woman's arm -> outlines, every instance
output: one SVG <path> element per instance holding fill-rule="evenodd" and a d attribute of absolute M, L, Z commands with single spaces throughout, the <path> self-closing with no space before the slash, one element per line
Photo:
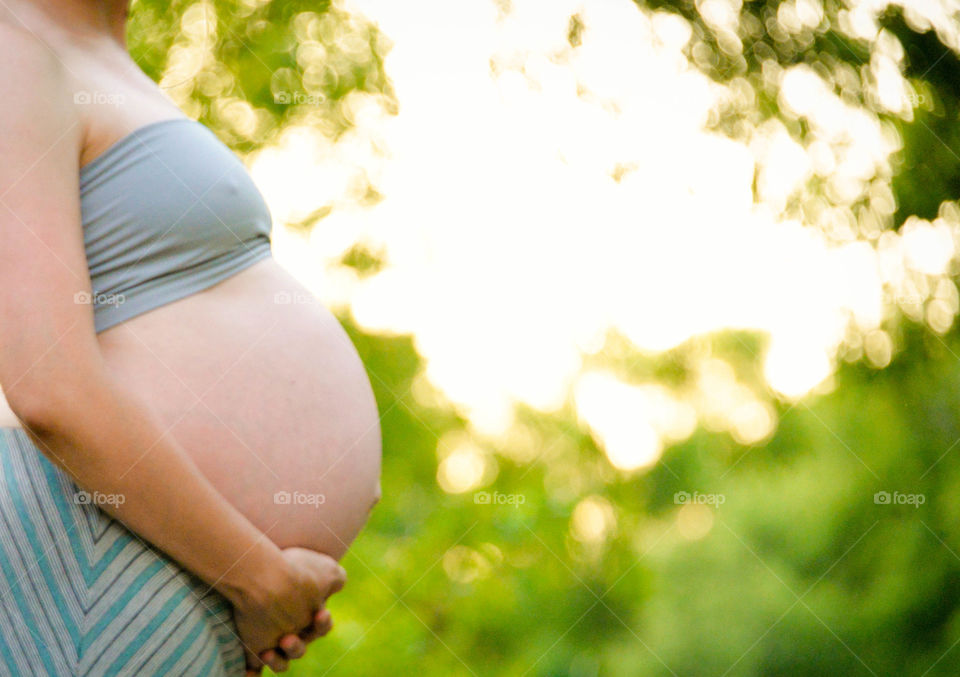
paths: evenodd
<path fill-rule="evenodd" d="M 11 408 L 43 453 L 89 491 L 123 496 L 123 500 L 99 505 L 227 597 L 241 611 L 247 628 L 246 645 L 254 653 L 276 646 L 282 635 L 309 627 L 327 597 L 342 584 L 342 571 L 333 561 L 318 554 L 289 557 L 219 494 L 149 408 L 109 374 L 100 354 L 89 301 L 90 287 L 80 215 L 78 158 L 83 138 L 67 70 L 45 46 L 0 24 L 0 249 L 0 380 Z"/>

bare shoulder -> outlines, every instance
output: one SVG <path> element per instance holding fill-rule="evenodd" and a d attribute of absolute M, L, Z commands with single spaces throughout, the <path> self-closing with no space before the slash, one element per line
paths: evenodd
<path fill-rule="evenodd" d="M 28 31 L 0 17 L 0 99 L 4 103 L 0 108 L 0 148 L 6 145 L 2 138 L 25 134 L 19 142 L 31 142 L 35 137 L 48 138 L 51 133 L 67 134 L 75 127 L 79 128 L 79 121 L 73 101 L 71 79 L 64 64 L 54 50 Z"/>
<path fill-rule="evenodd" d="M 13 23 L 0 14 L 0 58 L 4 59 L 0 75 L 15 76 L 20 72 L 32 76 L 45 75 L 49 78 L 63 77 L 63 64 L 52 48 L 30 31 Z"/>

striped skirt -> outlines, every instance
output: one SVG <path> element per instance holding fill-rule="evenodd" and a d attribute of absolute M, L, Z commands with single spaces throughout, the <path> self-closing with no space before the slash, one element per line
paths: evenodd
<path fill-rule="evenodd" d="M 0 428 L 0 675 L 76 676 L 135 675 L 234 676 L 244 673 L 244 656 L 229 603 L 218 593 L 99 509 L 66 473 L 50 462 L 20 428 Z"/>

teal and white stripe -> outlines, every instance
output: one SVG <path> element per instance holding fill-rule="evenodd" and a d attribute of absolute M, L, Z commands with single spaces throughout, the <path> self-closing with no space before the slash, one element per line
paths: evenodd
<path fill-rule="evenodd" d="M 244 658 L 230 606 L 222 596 L 117 522 L 94 504 L 74 501 L 79 489 L 65 472 L 50 462 L 36 447 L 21 428 L 0 428 L 0 676 L 61 676 L 168 675 L 225 677 L 244 674 Z"/>

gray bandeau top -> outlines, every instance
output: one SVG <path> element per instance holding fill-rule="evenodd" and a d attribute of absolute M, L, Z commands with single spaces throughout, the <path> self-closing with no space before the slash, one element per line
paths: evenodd
<path fill-rule="evenodd" d="M 98 333 L 137 315 L 206 289 L 271 255 L 271 214 L 240 159 L 202 124 L 184 117 L 148 124 L 125 137 L 80 170 L 80 190 L 84 243 L 92 284 L 95 326 Z"/>

